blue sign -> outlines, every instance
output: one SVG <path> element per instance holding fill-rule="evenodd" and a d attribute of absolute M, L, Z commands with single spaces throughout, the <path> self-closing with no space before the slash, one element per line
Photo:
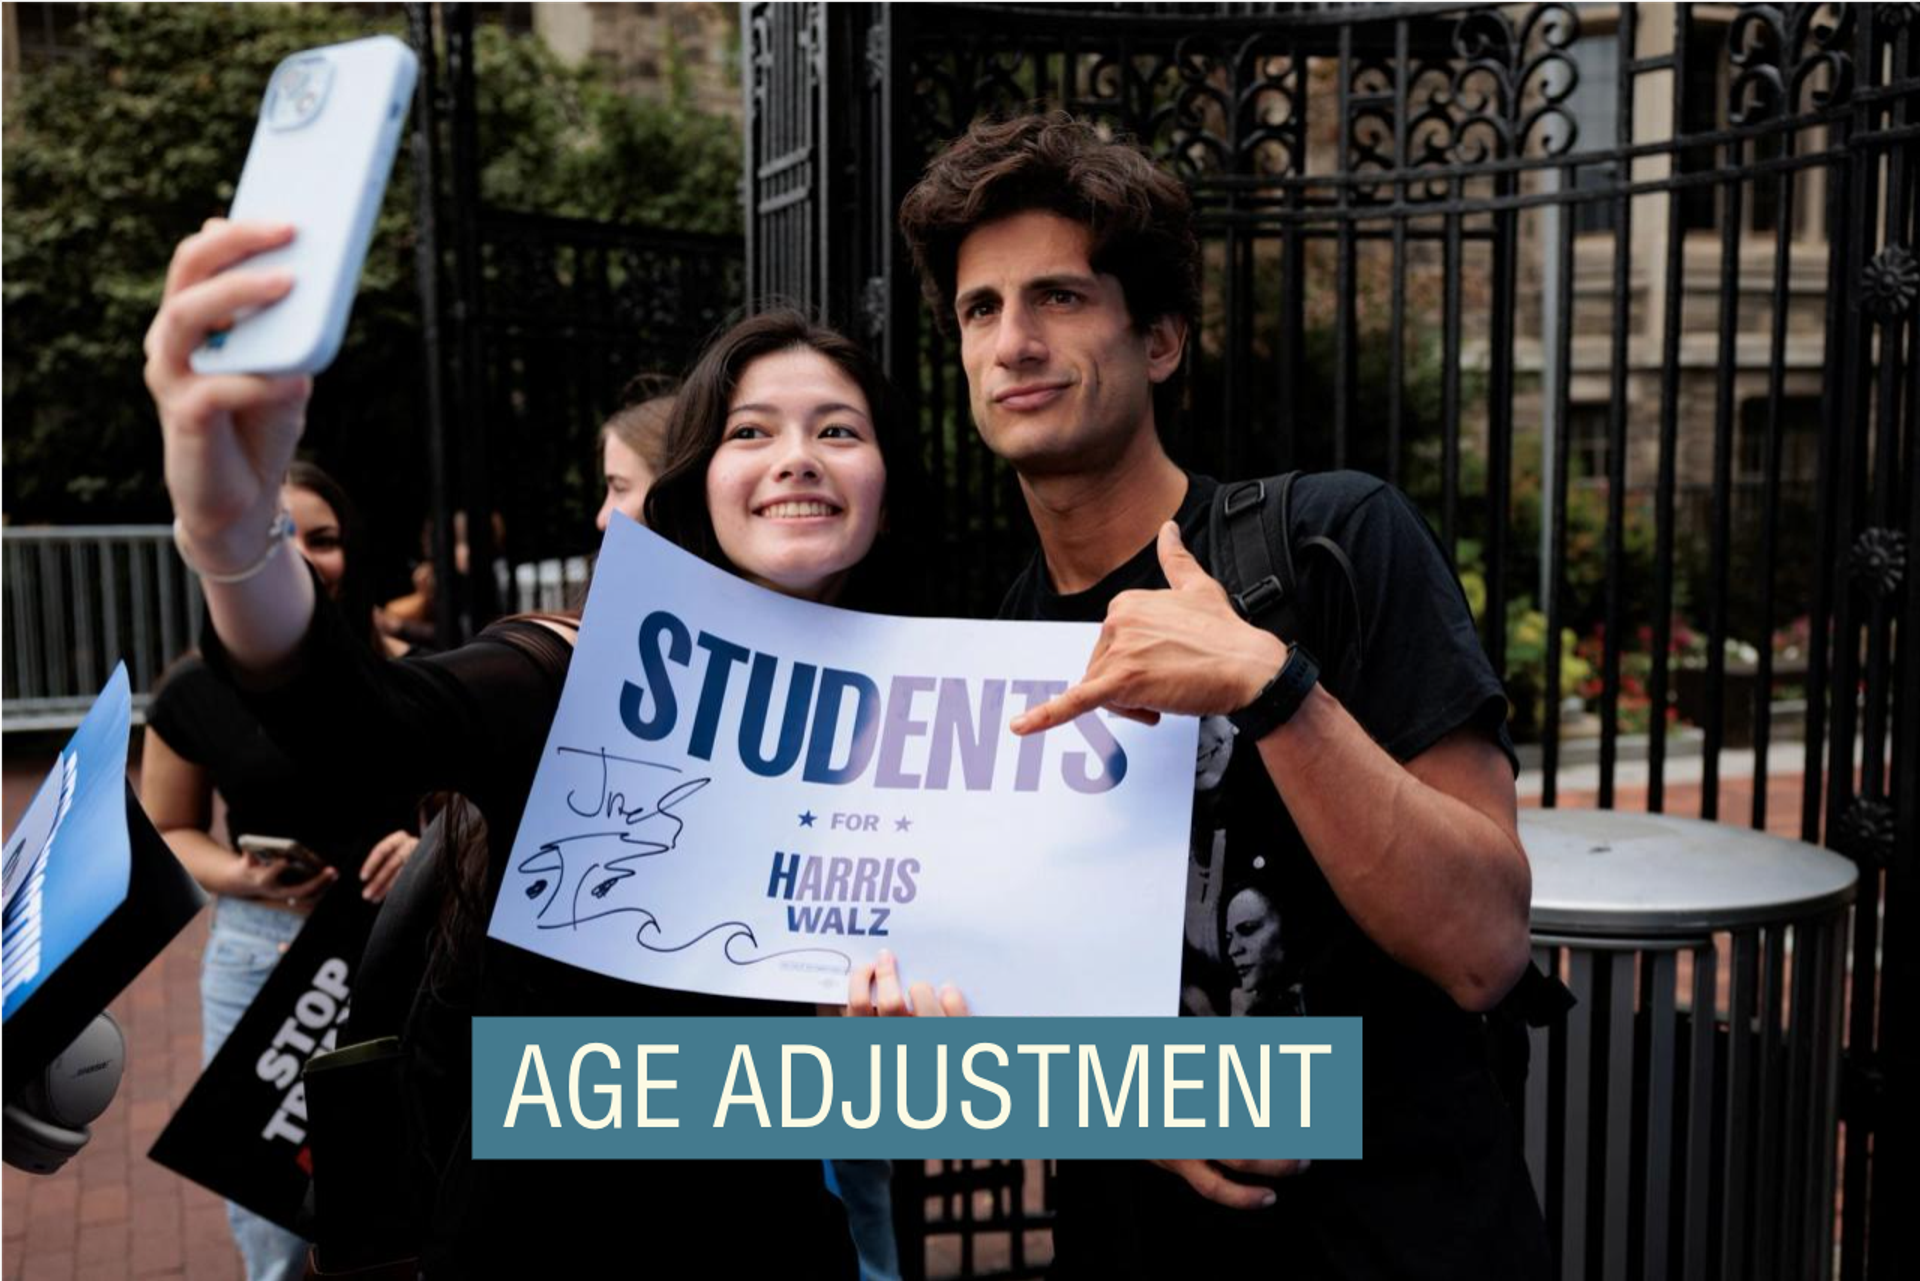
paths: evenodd
<path fill-rule="evenodd" d="M 1099 634 L 1094 624 L 891 618 L 836 609 L 772 593 L 718 569 L 620 516 L 608 530 L 572 663 L 490 921 L 490 936 L 558 961 L 651 986 L 760 999 L 845 1004 L 852 970 L 886 948 L 899 957 L 907 981 L 955 982 L 980 1015 L 1150 1015 L 1177 1008 L 1198 722 L 1171 715 L 1152 727 L 1100 712 L 1025 739 L 1011 733 L 1012 718 L 1061 692 L 1081 675 Z M 1031 981 L 1064 954 L 1076 959 L 1074 983 Z"/>
<path fill-rule="evenodd" d="M 145 816 L 126 778 L 131 706 L 128 676 L 121 664 L 60 755 L 42 787 L 5 844 L 3 977 L 6 1048 L 5 1086 L 9 1093 L 61 1051 L 160 953 L 206 900 Z"/>
<path fill-rule="evenodd" d="M 129 680 L 121 663 L 63 751 L 21 821 L 6 839 L 4 885 L 4 1018 L 8 1020 L 126 899 L 130 878 L 131 851 L 127 820 L 125 775 L 131 714 Z"/>

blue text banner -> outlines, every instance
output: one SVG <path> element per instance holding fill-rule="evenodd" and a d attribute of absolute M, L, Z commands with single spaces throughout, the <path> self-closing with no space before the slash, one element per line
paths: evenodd
<path fill-rule="evenodd" d="M 1130 1017 L 853 1019 L 848 1018 L 475 1018 L 473 1148 L 474 1158 L 729 1159 L 766 1158 L 1358 1158 L 1361 1154 L 1362 1037 L 1360 1019 L 1323 1017 L 1196 1019 Z"/>

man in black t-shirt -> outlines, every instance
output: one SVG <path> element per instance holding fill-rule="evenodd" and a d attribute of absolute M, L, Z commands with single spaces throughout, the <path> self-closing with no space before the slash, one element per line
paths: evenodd
<path fill-rule="evenodd" d="M 1017 733 L 1034 733 L 1098 709 L 1144 719 L 1173 712 L 1203 719 L 1185 917 L 1181 1014 L 1310 1013 L 1366 1017 L 1365 1157 L 1362 1161 L 1064 1162 L 1058 1187 L 1054 1277 L 1199 1276 L 1224 1267 L 1303 1277 L 1535 1277 L 1547 1270 L 1545 1235 L 1507 1111 L 1488 1067 L 1478 1013 L 1498 1003 L 1528 964 L 1529 869 L 1517 835 L 1506 705 L 1446 556 L 1411 503 L 1384 482 L 1347 472 L 1300 478 L 1289 503 L 1303 633 L 1290 644 L 1242 620 L 1206 569 L 1213 480 L 1184 473 L 1164 453 L 1155 428 L 1173 397 L 1198 296 L 1198 254 L 1185 190 L 1130 147 L 1058 114 L 976 126 L 939 156 L 903 205 L 900 222 L 938 323 L 957 334 L 976 424 L 988 446 L 1016 468 L 1041 549 L 1007 594 L 1003 617 L 1104 622 L 1083 681 L 1013 722 Z"/>

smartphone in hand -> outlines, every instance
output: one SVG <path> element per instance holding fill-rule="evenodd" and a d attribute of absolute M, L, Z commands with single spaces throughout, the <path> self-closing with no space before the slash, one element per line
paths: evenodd
<path fill-rule="evenodd" d="M 293 290 L 280 301 L 242 315 L 231 328 L 211 335 L 189 358 L 194 371 L 203 374 L 248 373 L 270 375 L 312 374 L 324 370 L 338 352 L 400 137 L 404 131 L 417 73 L 417 59 L 407 44 L 387 35 L 299 52 L 282 61 L 271 76 L 252 143 L 228 217 L 235 221 L 290 222 L 296 231 L 291 243 L 246 259 L 241 269 L 284 269 L 295 275 Z"/>
<path fill-rule="evenodd" d="M 235 841 L 241 851 L 258 864 L 281 863 L 283 867 L 277 878 L 278 884 L 287 885 L 297 884 L 310 879 L 324 869 L 326 864 L 319 856 L 297 841 L 287 838 L 242 833 Z"/>

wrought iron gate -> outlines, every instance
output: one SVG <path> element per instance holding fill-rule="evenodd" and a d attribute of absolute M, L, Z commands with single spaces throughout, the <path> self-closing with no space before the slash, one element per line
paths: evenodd
<path fill-rule="evenodd" d="M 1018 490 L 971 433 L 956 356 L 920 311 L 892 215 L 929 154 L 978 115 L 1054 104 L 1132 135 L 1192 187 L 1206 254 L 1205 300 L 1183 420 L 1162 426 L 1177 460 L 1205 471 L 1245 474 L 1287 466 L 1355 466 L 1382 473 L 1414 493 L 1483 594 L 1482 635 L 1537 737 L 1547 805 L 1556 802 L 1566 752 L 1560 709 L 1584 660 L 1597 703 L 1598 804 L 1617 805 L 1625 750 L 1644 751 L 1645 806 L 1670 807 L 1678 744 L 1697 745 L 1701 816 L 1769 825 L 1768 763 L 1783 684 L 1804 687 L 1799 793 L 1770 818 L 1859 862 L 1843 1116 L 1841 1277 L 1905 1276 L 1915 1263 L 1913 1123 L 1892 1098 L 1916 1077 L 1920 974 L 1914 882 L 1920 823 L 1920 602 L 1907 569 L 1920 518 L 1915 163 L 1920 127 L 1920 5 L 1773 6 L 847 5 L 747 4 L 749 295 L 811 302 L 878 350 L 914 400 L 944 537 L 930 555 L 957 611 L 989 608 L 1030 544 Z M 1723 760 L 1735 748 L 1752 758 L 1751 801 L 1722 816 Z M 1668 705 L 1691 689 L 1698 735 L 1668 729 Z M 1562 628 L 1591 638 L 1570 655 Z"/>
<path fill-rule="evenodd" d="M 451 563 L 454 511 L 498 513 L 508 546 L 496 549 L 493 521 L 466 522 L 471 564 L 534 562 L 587 549 L 598 495 L 594 437 L 626 380 L 644 370 L 676 374 L 743 297 L 743 259 L 735 237 L 658 231 L 493 209 L 480 199 L 473 5 L 409 4 L 410 37 L 423 62 L 414 149 L 428 390 L 429 462 L 437 582 L 456 582 Z M 465 593 L 439 593 L 437 629 L 443 639 L 468 635 L 507 609 L 492 576 L 476 574 Z"/>

